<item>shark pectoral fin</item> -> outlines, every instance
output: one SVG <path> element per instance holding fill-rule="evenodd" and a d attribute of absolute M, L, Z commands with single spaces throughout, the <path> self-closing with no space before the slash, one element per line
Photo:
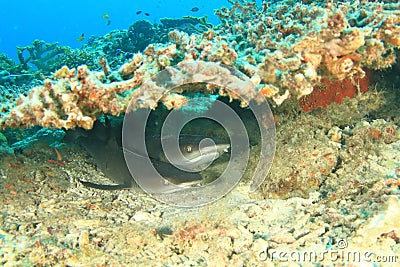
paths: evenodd
<path fill-rule="evenodd" d="M 108 184 L 98 184 L 90 182 L 80 180 L 79 178 L 78 181 L 85 186 L 88 187 L 96 189 L 105 190 L 117 190 L 128 189 L 132 187 L 132 185 L 124 184 L 106 185 Z"/>
<path fill-rule="evenodd" d="M 197 184 L 203 181 L 203 177 L 197 172 L 188 172 L 180 169 L 169 163 L 164 162 L 156 160 L 153 159 L 152 162 L 154 167 L 157 171 L 164 179 L 173 184 L 180 186 L 187 186 Z"/>

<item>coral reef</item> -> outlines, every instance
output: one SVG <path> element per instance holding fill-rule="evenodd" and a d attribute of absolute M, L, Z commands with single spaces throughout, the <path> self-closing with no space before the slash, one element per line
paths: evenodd
<path fill-rule="evenodd" d="M 13 149 L 9 147 L 8 142 L 6 136 L 2 133 L 0 131 L 0 155 L 4 153 L 5 154 L 12 154 L 14 153 Z"/>
<path fill-rule="evenodd" d="M 75 74 L 75 70 L 69 70 L 66 66 L 55 73 L 54 77 L 58 78 L 55 83 L 46 79 L 44 86 L 32 89 L 27 96 L 21 96 L 17 102 L 17 106 L 11 109 L 9 119 L 2 118 L 3 125 L 7 127 L 19 127 L 39 125 L 51 128 L 62 128 L 69 129 L 78 126 L 87 129 L 91 129 L 94 121 L 100 112 L 109 113 L 116 115 L 123 111 L 121 104 L 117 99 L 117 93 L 126 90 L 126 86 L 119 87 L 119 83 L 108 86 L 100 84 L 97 75 L 89 71 L 86 66 L 78 67 L 77 74 Z M 132 84 L 134 86 L 139 84 Z"/>
<path fill-rule="evenodd" d="M 150 43 L 164 43 L 168 42 L 168 33 L 173 30 L 177 29 L 189 34 L 196 33 L 200 33 L 212 27 L 206 17 L 193 17 L 188 16 L 181 18 L 162 18 L 160 23 L 151 23 L 146 20 L 140 20 L 136 21 L 126 30 L 114 30 L 103 36 L 90 36 L 87 42 L 80 47 L 75 49 L 65 46 L 61 46 L 56 43 L 47 43 L 42 40 L 34 40 L 32 44 L 24 46 L 17 47 L 17 53 L 19 64 L 4 54 L 0 54 L 0 85 L 22 85 L 27 84 L 35 80 L 43 80 L 53 72 L 65 65 L 71 68 L 75 68 L 81 65 L 86 65 L 92 70 L 98 70 L 100 66 L 98 64 L 99 58 L 105 57 L 112 68 L 116 68 L 124 63 L 131 58 L 134 53 L 143 51 Z"/>
<path fill-rule="evenodd" d="M 42 128 L 38 130 L 33 134 L 19 141 L 15 142 L 11 145 L 10 144 L 10 148 L 15 149 L 26 149 L 32 147 L 35 143 L 39 141 L 47 143 L 49 147 L 53 147 L 57 148 L 62 146 L 62 141 L 65 135 L 65 132 L 61 130 L 57 130 L 53 131 L 49 129 L 43 128 Z"/>
<path fill-rule="evenodd" d="M 151 87 L 145 86 L 138 88 L 144 80 L 149 79 L 151 74 L 163 69 L 167 66 L 177 53 L 176 45 L 154 47 L 150 44 L 143 54 L 138 53 L 133 56 L 132 60 L 121 66 L 118 72 L 110 72 L 108 65 L 103 57 L 100 63 L 105 69 L 99 72 L 92 72 L 84 65 L 72 70 L 65 66 L 53 74 L 53 79 L 45 80 L 44 85 L 32 89 L 27 96 L 22 96 L 16 101 L 16 105 L 9 110 L 8 114 L 0 119 L 0 128 L 22 128 L 37 125 L 45 127 L 70 129 L 77 126 L 87 129 L 91 129 L 95 120 L 103 114 L 117 116 L 124 112 L 133 98 L 133 108 L 155 108 L 159 100 L 169 109 L 182 107 L 186 102 L 186 98 L 175 92 L 165 92 L 165 88 L 158 86 L 155 82 L 151 83 Z M 223 84 L 222 80 L 229 74 L 229 70 L 215 64 L 211 65 L 203 63 L 197 65 L 196 73 L 201 77 L 212 77 L 218 83 Z M 175 70 L 171 69 L 171 84 L 177 83 L 191 77 L 194 71 L 190 64 L 185 64 L 181 62 Z M 238 79 L 230 81 L 226 81 L 250 99 L 256 99 L 260 96 L 249 86 L 244 82 Z M 222 42 L 221 46 L 212 47 L 208 56 L 217 60 L 222 57 L 230 58 L 236 56 Z M 232 99 L 239 99 L 238 95 L 223 88 L 210 88 L 207 90 L 212 93 L 217 89 L 219 94 L 223 96 L 228 96 Z M 109 82 L 108 76 L 113 80 L 119 79 L 117 81 Z M 157 99 L 160 95 L 164 95 L 161 99 Z M 104 75 L 109 72 L 109 76 Z M 243 102 L 243 107 L 247 104 Z"/>
<path fill-rule="evenodd" d="M 0 84 L 10 84 L 12 83 L 12 79 L 9 72 L 6 70 L 1 70 L 0 73 Z"/>
<path fill-rule="evenodd" d="M 21 65 L 23 66 L 25 70 L 29 69 L 28 64 L 34 65 L 37 70 L 40 70 L 44 73 L 48 74 L 56 69 L 61 67 L 58 57 L 67 51 L 68 51 L 69 47 L 65 46 L 59 46 L 57 42 L 51 43 L 46 43 L 42 40 L 34 40 L 32 44 L 25 46 L 21 47 L 17 47 L 17 55 Z M 25 50 L 28 54 L 26 56 Z"/>
<path fill-rule="evenodd" d="M 399 3 L 374 3 L 366 1 L 358 1 L 342 3 L 334 3 L 330 1 L 322 1 L 311 5 L 293 1 L 263 2 L 262 7 L 258 8 L 254 2 L 230 1 L 233 5 L 232 9 L 222 8 L 216 12 L 222 21 L 222 29 L 216 30 L 217 34 L 227 35 L 242 61 L 237 62 L 238 67 L 251 76 L 259 75 L 261 91 L 268 97 L 276 98 L 275 102 L 278 104 L 292 95 L 298 98 L 310 94 L 322 78 L 341 80 L 353 77 L 364 77 L 364 68 L 377 69 L 387 68 L 395 62 L 395 48 L 399 48 L 400 26 Z"/>
<path fill-rule="evenodd" d="M 6 55 L 0 53 L 0 86 L 4 86 L 9 87 L 17 84 L 22 86 L 30 83 L 34 79 L 40 78 L 40 72 L 31 70 L 28 66 L 21 64 L 17 64 L 10 58 Z"/>
<path fill-rule="evenodd" d="M 216 11 L 223 24 L 200 33 L 205 28 L 182 23 L 180 30 L 162 30 L 162 36 L 146 36 L 146 31 L 158 35 L 157 26 L 141 21 L 127 31 L 114 31 L 102 37 L 92 37 L 82 48 L 69 50 L 58 60 L 65 65 L 45 79 L 43 84 L 19 86 L 16 75 L 34 72 L 21 69 L 21 65 L 0 57 L 0 82 L 8 86 L 0 86 L 0 153 L 0 199 L 3 204 L 0 208 L 0 264 L 5 266 L 22 265 L 112 265 L 153 265 L 244 266 L 300 264 L 267 257 L 267 251 L 295 252 L 314 251 L 324 253 L 338 251 L 338 240 L 348 241 L 348 252 L 372 251 L 377 255 L 400 256 L 399 235 L 400 149 L 399 62 L 390 70 L 376 74 L 377 87 L 362 94 L 371 84 L 368 68 L 374 70 L 390 67 L 399 56 L 399 2 L 395 1 L 285 1 L 264 1 L 260 8 L 252 2 L 231 1 L 232 7 Z M 92 128 L 94 122 L 105 114 L 122 115 L 132 97 L 135 101 L 131 108 L 152 107 L 162 104 L 168 109 L 181 108 L 194 88 L 181 88 L 156 99 L 166 89 L 150 79 L 154 75 L 174 64 L 169 76 L 172 85 L 194 73 L 218 80 L 227 69 L 223 67 L 191 69 L 189 63 L 201 60 L 222 63 L 235 67 L 247 74 L 257 90 L 251 90 L 238 80 L 226 81 L 236 85 L 250 100 L 265 95 L 274 105 L 278 145 L 273 167 L 260 190 L 250 195 L 242 183 L 224 198 L 208 206 L 185 210 L 167 206 L 157 202 L 135 189 L 118 191 L 96 191 L 83 186 L 76 181 L 88 177 L 101 182 L 109 180 L 96 167 L 94 160 L 80 147 L 65 147 L 55 150 L 64 134 L 62 130 L 53 131 L 36 127 L 25 130 L 17 129 L 38 125 L 51 128 Z M 262 150 L 252 124 L 238 96 L 224 89 L 202 85 L 202 93 L 224 96 L 223 101 L 229 102 L 248 125 L 252 152 Z M 315 265 L 354 264 L 342 258 L 334 262 L 315 260 Z M 248 170 L 254 170 L 259 159 L 251 153 Z M 161 114 L 153 114 L 151 128 L 158 123 Z M 302 110 L 314 112 L 299 112 L 296 106 L 299 101 Z M 204 133 L 211 132 L 211 127 L 204 125 Z"/>
<path fill-rule="evenodd" d="M 295 3 L 289 0 L 271 3 L 264 2 L 260 8 L 253 2 L 232 2 L 232 9 L 224 8 L 216 11 L 222 22 L 219 26 L 200 34 L 190 34 L 176 30 L 172 31 L 168 34 L 171 44 L 150 44 L 142 53 L 132 54 L 131 59 L 120 67 L 118 73 L 112 72 L 109 66 L 101 72 L 90 71 L 85 65 L 75 70 L 70 70 L 64 67 L 53 75 L 53 80 L 46 80 L 44 86 L 32 90 L 29 95 L 18 100 L 15 107 L 1 119 L 1 128 L 39 125 L 56 128 L 70 128 L 78 126 L 90 129 L 95 119 L 102 113 L 116 115 L 122 113 L 133 93 L 123 94 L 124 91 L 134 91 L 147 78 L 168 66 L 195 60 L 218 62 L 236 67 L 248 75 L 261 93 L 279 105 L 292 96 L 299 98 L 310 94 L 322 79 L 345 81 L 351 78 L 362 78 L 365 74 L 364 68 L 378 69 L 390 67 L 396 59 L 395 49 L 400 47 L 399 3 L 384 3 L 366 2 L 360 7 L 360 2 L 348 3 L 333 3 L 329 2 L 310 5 L 302 3 Z M 110 51 L 117 51 L 122 44 L 128 45 L 135 40 L 141 40 L 143 35 L 139 29 L 148 29 L 152 28 L 147 22 L 139 21 L 126 32 L 110 33 L 110 41 L 103 44 L 99 57 L 105 52 L 104 48 L 114 43 Z M 18 49 L 30 51 L 30 56 L 26 58 L 21 57 L 22 62 L 38 62 L 38 58 L 47 58 L 65 49 L 58 48 L 53 44 L 45 45 L 41 42 L 35 42 L 33 46 Z M 181 21 L 169 20 L 164 28 L 169 29 L 170 25 L 181 26 L 190 23 L 202 23 L 206 27 L 211 26 L 203 19 L 185 18 Z M 134 93 L 135 97 L 141 101 L 146 98 L 149 103 L 159 99 L 153 99 L 145 92 L 138 90 L 142 93 Z M 102 43 L 103 37 L 97 42 L 95 38 L 90 44 Z M 310 103 L 304 110 L 313 109 Z M 175 94 L 175 98 L 181 101 L 182 97 Z M 345 92 L 338 92 L 345 96 L 350 95 Z M 116 66 L 113 60 L 109 65 Z M 175 100 L 169 97 L 170 104 Z M 129 32 L 137 34 L 130 37 Z M 327 106 L 329 100 L 321 106 Z M 47 56 L 45 51 L 51 51 Z"/>
<path fill-rule="evenodd" d="M 90 56 L 91 60 L 82 61 L 77 61 L 81 57 L 75 57 L 71 56 L 65 58 L 64 65 L 71 67 L 76 67 L 83 64 L 95 66 L 99 56 L 104 56 L 110 63 L 110 67 L 116 68 L 124 63 L 131 58 L 134 53 L 143 52 L 148 45 L 159 43 L 165 43 L 169 42 L 168 33 L 173 30 L 179 30 L 188 34 L 204 32 L 213 26 L 208 22 L 206 17 L 197 18 L 193 17 L 184 17 L 182 18 L 161 18 L 159 23 L 151 23 L 146 20 L 139 20 L 130 25 L 127 30 L 114 30 L 104 36 L 93 36 L 89 37 L 88 42 L 79 49 L 72 50 L 71 53 L 84 53 L 87 55 L 94 54 L 97 56 Z M 74 64 L 70 64 L 68 58 L 72 58 L 75 60 Z"/>
<path fill-rule="evenodd" d="M 312 93 L 303 97 L 299 99 L 299 104 L 303 111 L 307 112 L 315 109 L 319 107 L 323 108 L 327 108 L 329 104 L 336 103 L 341 104 L 344 98 L 353 98 L 359 93 L 368 91 L 371 79 L 370 75 L 371 73 L 369 70 L 363 78 L 347 79 L 340 81 L 332 81 L 325 79 L 321 79 L 321 85 L 315 85 Z"/>
<path fill-rule="evenodd" d="M 189 16 L 185 16 L 181 18 L 161 18 L 160 21 L 164 28 L 171 29 L 179 29 L 189 34 L 194 33 L 200 33 L 206 31 L 211 28 L 213 28 L 213 24 L 209 23 L 208 20 L 207 16 L 199 17 Z"/>

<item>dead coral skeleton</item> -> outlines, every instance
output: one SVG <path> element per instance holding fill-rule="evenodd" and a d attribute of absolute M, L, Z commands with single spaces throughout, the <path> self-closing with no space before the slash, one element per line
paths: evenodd
<path fill-rule="evenodd" d="M 13 127 L 28 127 L 39 125 L 46 127 L 71 129 L 78 126 L 87 129 L 91 129 L 95 120 L 102 114 L 118 115 L 125 112 L 128 103 L 133 97 L 137 102 L 137 108 L 148 107 L 154 108 L 159 101 L 164 102 L 168 108 L 178 108 L 185 104 L 185 99 L 178 92 L 159 99 L 159 93 L 162 88 L 153 87 L 154 91 L 146 91 L 139 87 L 149 78 L 176 63 L 183 65 L 198 60 L 216 62 L 235 67 L 248 75 L 251 81 L 257 88 L 257 92 L 250 92 L 247 87 L 241 92 L 248 93 L 248 100 L 257 99 L 260 92 L 280 105 L 293 96 L 298 98 L 310 94 L 322 78 L 342 80 L 353 77 L 364 77 L 364 67 L 376 69 L 386 68 L 392 65 L 396 59 L 395 49 L 400 47 L 400 18 L 398 13 L 399 3 L 391 4 L 368 2 L 362 7 L 355 4 L 330 3 L 323 6 L 316 4 L 310 5 L 302 3 L 292 5 L 290 1 L 280 1 L 276 3 L 264 4 L 259 9 L 255 3 L 230 1 L 233 5 L 230 9 L 226 8 L 215 11 L 223 23 L 205 36 L 201 34 L 188 35 L 175 30 L 169 34 L 171 44 L 151 44 L 142 53 L 138 53 L 115 72 L 111 71 L 106 62 L 100 61 L 104 71 L 97 72 L 91 71 L 85 65 L 71 70 L 65 67 L 55 73 L 52 78 L 45 81 L 43 86 L 32 89 L 27 97 L 21 96 L 0 120 L 0 128 Z M 228 95 L 232 99 L 238 99 L 237 95 L 218 90 L 223 95 Z M 235 88 L 241 91 L 243 84 Z M 209 72 L 204 72 L 204 76 L 210 76 Z M 175 79 L 186 79 L 183 75 Z"/>

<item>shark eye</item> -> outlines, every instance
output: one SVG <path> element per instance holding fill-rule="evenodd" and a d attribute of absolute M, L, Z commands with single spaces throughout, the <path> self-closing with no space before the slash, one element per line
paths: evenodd
<path fill-rule="evenodd" d="M 186 152 L 190 152 L 188 153 L 192 152 L 192 146 L 188 145 L 187 147 L 186 145 Z"/>

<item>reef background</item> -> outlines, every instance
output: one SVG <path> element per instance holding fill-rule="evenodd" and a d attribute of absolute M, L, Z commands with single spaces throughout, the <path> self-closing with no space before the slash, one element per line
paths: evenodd
<path fill-rule="evenodd" d="M 195 0 L 190 1 L 176 0 L 172 1 L 164 0 L 158 0 L 148 3 L 139 1 L 123 0 L 116 0 L 111 3 L 106 0 L 87 0 L 83 2 L 76 0 L 71 0 L 65 3 L 52 3 L 47 0 L 39 0 L 34 2 L 25 0 L 17 1 L 7 1 L 3 3 L 0 12 L 0 23 L 2 27 L 0 34 L 0 51 L 6 54 L 13 59 L 17 61 L 16 47 L 30 44 L 35 39 L 39 38 L 45 40 L 50 43 L 57 42 L 61 45 L 66 45 L 74 48 L 78 48 L 92 35 L 97 36 L 104 35 L 114 29 L 127 29 L 135 20 L 145 19 L 151 22 L 159 22 L 159 18 L 170 17 L 181 17 L 187 15 L 192 15 L 201 16 L 208 15 L 209 19 L 212 23 L 219 23 L 218 18 L 212 13 L 215 9 L 227 4 L 227 0 L 216 0 L 212 2 L 206 2 Z M 78 43 L 77 39 L 83 32 L 87 38 Z M 200 8 L 197 12 L 190 11 L 194 7 Z M 104 14 L 108 14 L 108 18 L 103 18 Z M 143 11 L 139 14 L 135 14 L 139 11 Z M 150 16 L 145 16 L 146 12 Z"/>
<path fill-rule="evenodd" d="M 337 5 L 329 1 L 282 1 L 257 6 L 250 2 L 231 2 L 231 6 L 215 11 L 222 23 L 214 27 L 204 18 L 191 17 L 162 20 L 158 23 L 138 21 L 125 30 L 115 30 L 103 36 L 91 37 L 83 47 L 74 49 L 54 43 L 48 44 L 38 40 L 27 46 L 18 48 L 20 52 L 17 62 L 4 55 L 0 57 L 0 81 L 2 96 L 0 186 L 2 202 L 0 240 L 1 263 L 10 266 L 17 264 L 53 265 L 59 263 L 71 266 L 135 264 L 216 265 L 247 265 L 260 263 L 259 251 L 267 248 L 278 250 L 315 250 L 338 249 L 338 240 L 346 240 L 349 250 L 371 251 L 380 255 L 400 255 L 399 238 L 400 200 L 399 75 L 400 5 L 396 2 L 354 1 Z M 274 163 L 269 175 L 259 191 L 253 194 L 247 193 L 246 180 L 223 199 L 205 207 L 187 210 L 166 206 L 149 198 L 138 190 L 107 192 L 86 188 L 76 181 L 88 177 L 100 181 L 106 179 L 87 152 L 79 146 L 67 146 L 61 142 L 66 129 L 78 127 L 90 129 L 95 121 L 105 115 L 122 116 L 127 104 L 126 99 L 136 97 L 145 108 L 155 101 L 147 93 L 138 89 L 146 78 L 168 66 L 200 59 L 232 65 L 247 74 L 257 87 L 257 91 L 268 98 L 275 117 L 278 144 Z M 181 92 L 172 92 L 158 103 L 168 109 L 183 107 L 188 96 Z M 244 105 L 234 95 L 222 90 L 210 90 L 202 93 L 216 94 L 236 108 Z M 252 155 L 249 165 L 250 170 L 257 161 L 257 155 Z M 259 151 L 258 143 L 253 143 L 252 151 Z"/>

